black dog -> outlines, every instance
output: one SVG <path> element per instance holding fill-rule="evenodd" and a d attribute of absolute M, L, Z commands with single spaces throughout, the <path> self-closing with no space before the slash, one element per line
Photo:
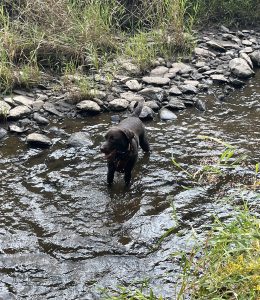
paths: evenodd
<path fill-rule="evenodd" d="M 144 103 L 139 103 L 135 105 L 133 114 L 129 117 L 120 122 L 117 126 L 112 127 L 105 136 L 105 143 L 101 147 L 101 152 L 104 153 L 107 160 L 108 168 L 107 178 L 107 182 L 110 186 L 113 182 L 114 176 L 115 171 L 119 172 L 124 173 L 125 184 L 129 185 L 131 178 L 131 172 L 137 160 L 138 154 L 138 145 L 140 145 L 144 152 L 149 152 L 150 150 L 149 144 L 147 140 L 144 126 L 142 122 L 138 117 L 140 114 Z"/>

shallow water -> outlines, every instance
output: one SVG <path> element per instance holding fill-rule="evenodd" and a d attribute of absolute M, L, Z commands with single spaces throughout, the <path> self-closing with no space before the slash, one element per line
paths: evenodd
<path fill-rule="evenodd" d="M 235 191 L 233 184 L 248 184 L 248 179 L 253 177 L 255 163 L 259 162 L 260 130 L 260 71 L 242 90 L 236 90 L 222 102 L 217 101 L 214 95 L 200 95 L 201 99 L 206 102 L 207 111 L 203 113 L 192 107 L 178 113 L 178 119 L 172 122 L 160 122 L 159 119 L 145 123 L 148 133 L 152 151 L 148 157 L 140 153 L 139 159 L 133 173 L 133 182 L 130 188 L 124 188 L 122 175 L 116 176 L 114 185 L 110 190 L 106 185 L 106 163 L 99 151 L 104 134 L 111 124 L 109 114 L 75 120 L 65 120 L 61 123 L 55 121 L 52 125 L 62 129 L 59 134 L 53 134 L 54 146 L 46 150 L 28 148 L 24 142 L 25 137 L 10 136 L 0 144 L 1 185 L 0 196 L 0 295 L 5 299 L 100 299 L 104 297 L 99 289 L 103 287 L 115 288 L 119 285 L 129 285 L 147 280 L 157 294 L 162 294 L 165 299 L 174 299 L 176 283 L 181 272 L 178 254 L 175 258 L 172 253 L 183 251 L 188 253 L 196 241 L 202 240 L 214 217 L 228 218 L 234 214 L 234 203 L 228 199 L 222 200 L 223 195 L 231 195 Z M 171 163 L 171 155 L 187 170 L 194 173 L 204 161 L 210 162 L 222 153 L 224 147 L 217 143 L 200 139 L 197 135 L 204 135 L 218 138 L 238 147 L 238 153 L 244 153 L 248 155 L 245 165 L 239 169 L 228 171 L 226 176 L 219 181 L 215 178 L 208 178 L 198 185 L 192 184 L 189 178 Z M 89 132 L 94 143 L 94 147 L 77 149 L 66 147 L 67 134 L 81 130 Z M 253 209 L 258 210 L 259 194 L 252 191 L 243 193 Z M 161 241 L 163 234 L 172 227 L 171 234 Z M 198 233 L 194 239 L 193 232 Z"/>

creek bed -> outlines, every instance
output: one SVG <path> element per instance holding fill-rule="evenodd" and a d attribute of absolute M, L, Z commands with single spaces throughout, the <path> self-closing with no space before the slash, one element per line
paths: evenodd
<path fill-rule="evenodd" d="M 260 132 L 260 71 L 243 89 L 237 90 L 228 96 L 225 102 L 217 101 L 213 95 L 201 96 L 207 107 L 206 113 L 192 108 L 179 112 L 177 120 L 170 122 L 162 122 L 158 119 L 145 123 L 148 133 L 152 151 L 148 157 L 139 152 L 139 159 L 133 173 L 133 182 L 130 188 L 126 189 L 121 175 L 117 176 L 111 190 L 106 185 L 106 163 L 99 150 L 104 134 L 111 124 L 111 115 L 107 114 L 75 120 L 66 120 L 49 125 L 60 128 L 60 132 L 54 136 L 55 143 L 53 147 L 44 150 L 29 148 L 15 135 L 11 135 L 1 143 L 0 150 L 1 180 L 0 203 L 0 295 L 5 299 L 102 299 L 100 288 L 115 288 L 119 285 L 129 285 L 147 280 L 157 295 L 163 295 L 164 299 L 173 299 L 177 282 L 181 271 L 179 258 L 171 255 L 182 251 L 189 252 L 196 241 L 203 239 L 215 216 L 225 219 L 234 215 L 234 204 L 222 195 L 230 196 L 240 184 L 243 196 L 254 210 L 259 212 L 259 194 L 253 191 L 246 192 L 242 185 L 247 183 L 247 177 L 253 177 L 255 163 L 259 162 Z M 248 154 L 247 164 L 236 171 L 230 170 L 221 182 L 205 181 L 200 185 L 192 184 L 185 174 L 171 163 L 172 155 L 186 170 L 195 171 L 203 161 L 210 161 L 222 154 L 223 146 L 217 143 L 201 140 L 197 135 L 204 135 L 217 138 L 236 146 L 239 153 Z M 94 145 L 86 148 L 66 148 L 67 135 L 82 130 L 90 133 Z M 172 227 L 171 234 L 160 241 L 164 233 Z M 198 234 L 193 238 L 193 229 Z"/>

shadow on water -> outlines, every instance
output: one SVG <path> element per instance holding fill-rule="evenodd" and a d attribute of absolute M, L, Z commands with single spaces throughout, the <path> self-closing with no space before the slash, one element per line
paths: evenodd
<path fill-rule="evenodd" d="M 213 136 L 238 147 L 238 152 L 248 154 L 248 165 L 253 165 L 259 160 L 260 132 L 259 104 L 260 88 L 259 71 L 246 87 L 229 95 L 224 102 L 218 102 L 213 95 L 201 96 L 207 106 L 207 111 L 202 113 L 194 109 L 188 109 L 178 113 L 177 121 L 164 123 L 157 120 L 146 123 L 152 150 L 151 155 L 143 155 L 140 151 L 138 163 L 133 173 L 134 182 L 130 187 L 125 189 L 122 176 L 118 175 L 112 188 L 106 186 L 106 163 L 99 151 L 99 146 L 103 139 L 103 135 L 110 125 L 110 115 L 101 115 L 97 117 L 78 120 L 66 120 L 61 124 L 53 124 L 64 128 L 66 134 L 54 136 L 55 144 L 51 149 L 43 150 L 26 148 L 23 137 L 12 135 L 2 142 L 0 149 L 1 179 L 0 202 L 0 290 L 11 299 L 15 297 L 33 299 L 101 299 L 99 287 L 115 287 L 120 284 L 128 285 L 134 282 L 149 278 L 155 291 L 171 299 L 180 268 L 178 261 L 172 259 L 171 253 L 179 251 L 189 251 L 195 242 L 191 238 L 191 228 L 195 229 L 199 238 L 203 238 L 204 233 L 210 226 L 213 217 L 217 215 L 223 218 L 232 215 L 233 207 L 229 200 L 221 201 L 224 195 L 232 194 L 233 184 L 230 180 L 233 176 L 232 171 L 220 182 L 206 182 L 203 186 L 193 185 L 184 173 L 171 164 L 171 155 L 188 170 L 196 170 L 202 161 L 208 161 L 220 155 L 223 150 L 221 145 L 199 139 L 198 135 Z M 89 132 L 94 143 L 93 147 L 76 149 L 66 147 L 67 134 L 82 130 Z M 245 167 L 238 172 L 237 183 L 243 183 L 244 178 L 253 173 L 253 169 Z M 162 242 L 159 247 L 154 247 L 169 228 L 176 228 L 169 237 Z M 245 195 L 255 205 L 255 193 Z M 185 190 L 182 186 L 191 187 Z"/>

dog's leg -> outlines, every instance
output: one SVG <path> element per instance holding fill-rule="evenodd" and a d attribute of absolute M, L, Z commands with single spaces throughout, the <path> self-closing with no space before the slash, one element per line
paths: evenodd
<path fill-rule="evenodd" d="M 150 151 L 150 147 L 146 136 L 146 133 L 142 133 L 144 134 L 140 135 L 139 140 L 140 146 L 144 152 L 148 152 Z"/>
<path fill-rule="evenodd" d="M 130 185 L 131 177 L 131 173 L 132 169 L 126 169 L 125 172 L 124 177 L 125 185 L 128 186 Z"/>
<path fill-rule="evenodd" d="M 112 185 L 114 178 L 115 171 L 116 167 L 115 169 L 115 164 L 112 162 L 108 162 L 108 168 L 107 177 L 107 181 L 108 185 Z"/>

